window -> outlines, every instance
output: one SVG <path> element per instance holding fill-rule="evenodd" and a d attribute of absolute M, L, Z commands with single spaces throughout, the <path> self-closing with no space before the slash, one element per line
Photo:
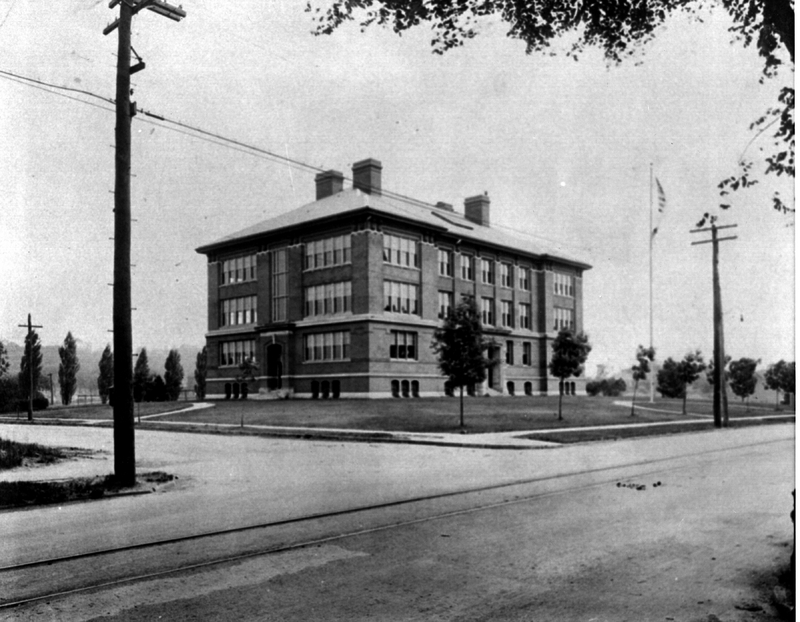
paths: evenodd
<path fill-rule="evenodd" d="M 391 338 L 389 352 L 390 359 L 413 360 L 417 360 L 417 333 L 405 331 L 391 331 Z"/>
<path fill-rule="evenodd" d="M 307 362 L 345 360 L 349 359 L 350 335 L 350 331 L 334 331 L 329 332 L 310 334 L 304 336 L 304 360 Z"/>
<path fill-rule="evenodd" d="M 304 312 L 306 317 L 313 316 L 345 313 L 351 311 L 352 287 L 350 280 L 341 282 L 329 283 L 305 288 L 305 310 Z"/>
<path fill-rule="evenodd" d="M 488 325 L 492 325 L 495 323 L 494 312 L 494 300 L 491 298 L 481 298 L 481 319 L 482 323 Z"/>
<path fill-rule="evenodd" d="M 517 270 L 518 275 L 519 289 L 525 291 L 530 291 L 530 269 L 526 267 L 518 267 Z"/>
<path fill-rule="evenodd" d="M 461 277 L 463 280 L 474 281 L 473 262 L 473 257 L 469 255 L 460 255 L 460 267 Z"/>
<path fill-rule="evenodd" d="M 286 249 L 280 249 L 273 252 L 272 257 L 272 321 L 277 322 L 286 321 L 287 315 L 287 253 Z"/>
<path fill-rule="evenodd" d="M 323 239 L 307 242 L 305 246 L 305 269 L 307 270 L 339 265 L 346 264 L 351 262 L 351 234 L 344 234 Z"/>
<path fill-rule="evenodd" d="M 224 260 L 222 264 L 221 285 L 255 280 L 256 276 L 256 255 L 252 254 L 235 258 Z"/>
<path fill-rule="evenodd" d="M 513 327 L 513 312 L 512 301 L 503 300 L 501 303 L 501 325 L 505 327 Z"/>
<path fill-rule="evenodd" d="M 573 276 L 556 272 L 554 275 L 554 294 L 569 297 L 574 297 L 574 281 Z"/>
<path fill-rule="evenodd" d="M 531 305 L 527 303 L 519 303 L 519 327 L 525 329 L 531 329 Z"/>
<path fill-rule="evenodd" d="M 512 274 L 512 268 L 510 264 L 506 263 L 500 263 L 500 283 L 502 287 L 510 288 L 513 287 Z"/>
<path fill-rule="evenodd" d="M 439 308 L 438 317 L 441 319 L 445 319 L 447 317 L 453 306 L 453 292 L 438 291 L 438 300 Z"/>
<path fill-rule="evenodd" d="M 438 249 L 438 257 L 439 275 L 449 277 L 453 276 L 452 254 L 450 251 L 442 249 Z"/>
<path fill-rule="evenodd" d="M 257 296 L 249 296 L 222 300 L 220 304 L 221 309 L 220 316 L 220 327 L 246 324 L 253 324 L 257 322 Z"/>
<path fill-rule="evenodd" d="M 510 365 L 514 365 L 514 341 L 507 341 L 506 344 L 506 357 L 505 355 L 506 364 Z"/>
<path fill-rule="evenodd" d="M 491 259 L 481 258 L 480 262 L 481 264 L 481 279 L 482 283 L 487 284 L 494 284 L 495 280 L 494 275 L 494 263 Z"/>
<path fill-rule="evenodd" d="M 523 342 L 522 365 L 530 366 L 532 363 L 532 346 L 530 342 Z"/>
<path fill-rule="evenodd" d="M 384 310 L 388 312 L 407 314 L 419 315 L 418 286 L 413 284 L 390 281 L 384 281 L 384 293 L 385 305 Z"/>
<path fill-rule="evenodd" d="M 574 330 L 574 310 L 560 307 L 554 307 L 554 330 L 559 331 L 564 329 Z"/>
<path fill-rule="evenodd" d="M 245 359 L 255 359 L 255 339 L 243 340 L 223 342 L 220 345 L 221 354 L 220 359 L 220 366 L 225 366 L 240 365 Z"/>
<path fill-rule="evenodd" d="M 384 262 L 396 265 L 408 267 L 418 268 L 417 242 L 414 240 L 389 234 L 383 234 L 383 256 Z"/>

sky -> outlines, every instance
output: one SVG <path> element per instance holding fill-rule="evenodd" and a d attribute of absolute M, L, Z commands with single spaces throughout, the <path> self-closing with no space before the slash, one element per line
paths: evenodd
<path fill-rule="evenodd" d="M 594 346 L 586 369 L 590 377 L 601 364 L 613 372 L 632 365 L 637 344 L 649 344 L 649 268 L 650 168 L 668 199 L 654 242 L 654 343 L 660 360 L 699 348 L 711 359 L 713 343 L 711 245 L 690 245 L 704 237 L 690 232 L 704 212 L 718 213 L 718 182 L 736 172 L 736 161 L 769 146 L 767 135 L 757 137 L 747 126 L 776 101 L 777 92 L 793 75 L 759 84 L 761 64 L 755 50 L 731 43 L 726 14 L 721 9 L 702 14 L 702 21 L 674 17 L 636 60 L 610 68 L 593 49 L 575 61 L 565 56 L 525 55 L 524 44 L 507 38 L 501 22 L 482 21 L 479 37 L 442 56 L 433 54 L 425 28 L 398 36 L 387 29 L 347 26 L 330 36 L 314 37 L 312 20 L 299 2 L 184 0 L 187 16 L 180 24 L 145 10 L 134 19 L 132 45 L 147 67 L 133 76 L 133 100 L 144 110 L 320 168 L 350 172 L 351 163 L 373 156 L 383 163 L 383 188 L 430 202 L 446 201 L 462 211 L 464 197 L 489 192 L 492 224 L 548 243 L 593 266 L 584 276 L 584 328 Z M 100 350 L 112 339 L 114 106 L 84 93 L 23 83 L 0 76 L 0 341 L 23 342 L 29 312 L 44 344 L 60 344 L 69 330 L 85 346 Z M 202 345 L 207 327 L 205 258 L 194 248 L 314 200 L 313 172 L 252 151 L 210 141 L 141 114 L 133 119 L 132 174 L 133 349 Z M 759 185 L 735 196 L 718 224 L 737 224 L 737 239 L 720 244 L 720 268 L 727 354 L 761 359 L 764 364 L 795 357 L 795 219 L 772 210 L 770 198 L 776 188 L 793 197 L 792 182 L 764 176 Z M 117 34 L 101 34 L 117 13 L 107 3 L 78 0 L 42 6 L 22 0 L 0 0 L 0 70 L 114 99 Z"/>

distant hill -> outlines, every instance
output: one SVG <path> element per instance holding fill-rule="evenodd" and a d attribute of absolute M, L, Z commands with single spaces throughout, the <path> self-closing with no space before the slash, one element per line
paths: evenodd
<path fill-rule="evenodd" d="M 103 349 L 95 350 L 78 343 L 77 352 L 80 368 L 77 375 L 78 394 L 97 394 L 97 387 L 98 365 L 101 358 Z M 50 345 L 42 347 L 42 370 L 43 386 L 49 390 L 49 373 L 53 378 L 55 400 L 59 401 L 58 372 L 60 361 L 58 350 L 59 346 Z M 184 344 L 178 347 L 184 372 L 184 385 L 191 388 L 194 384 L 193 376 L 197 354 L 203 347 Z M 19 373 L 21 361 L 24 354 L 24 344 L 2 341 L 8 354 L 9 368 L 9 373 Z M 170 349 L 156 349 L 146 348 L 151 372 L 164 376 L 164 365 Z"/>

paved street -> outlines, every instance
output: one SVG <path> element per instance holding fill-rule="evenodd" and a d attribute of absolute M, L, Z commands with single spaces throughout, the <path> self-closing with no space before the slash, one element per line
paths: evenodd
<path fill-rule="evenodd" d="M 103 562 L 106 576 L 166 569 L 185 559 L 194 562 L 280 543 L 319 541 L 315 545 L 88 594 L 84 593 L 28 607 L 23 613 L 42 619 L 85 619 L 106 615 L 120 619 L 283 619 L 490 619 L 707 620 L 710 613 L 724 620 L 769 619 L 769 611 L 751 612 L 758 584 L 788 553 L 793 465 L 794 425 L 775 425 L 674 436 L 521 451 L 356 443 L 339 443 L 139 431 L 136 436 L 140 470 L 163 470 L 179 476 L 178 485 L 165 493 L 0 513 L 0 565 L 165 538 L 458 491 L 480 491 L 314 521 L 148 553 L 127 553 Z M 3 426 L 4 437 L 110 451 L 110 430 L 97 428 Z M 97 563 L 57 574 L 0 574 L 3 595 L 25 597 L 48 582 L 63 590 L 97 580 Z M 111 472 L 111 453 L 52 469 L 52 477 L 67 470 L 98 473 Z M 644 484 L 647 490 L 616 486 L 616 482 Z"/>

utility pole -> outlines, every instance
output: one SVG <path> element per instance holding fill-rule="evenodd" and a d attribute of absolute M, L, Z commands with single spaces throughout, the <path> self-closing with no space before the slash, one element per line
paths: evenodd
<path fill-rule="evenodd" d="M 27 328 L 26 349 L 26 353 L 29 371 L 29 386 L 27 412 L 27 417 L 28 421 L 33 421 L 33 407 L 32 405 L 35 388 L 33 385 L 34 376 L 33 371 L 33 328 L 42 328 L 42 325 L 32 325 L 30 312 L 27 319 L 27 324 L 21 324 L 17 327 Z"/>
<path fill-rule="evenodd" d="M 708 217 L 711 223 L 710 227 L 694 229 L 689 232 L 694 233 L 711 231 L 712 239 L 691 243 L 695 245 L 712 243 L 713 306 L 714 340 L 714 362 L 713 377 L 714 391 L 713 402 L 714 424 L 716 428 L 728 426 L 728 416 L 725 375 L 724 371 L 725 363 L 723 318 L 718 265 L 719 265 L 719 242 L 737 239 L 738 236 L 718 237 L 718 230 L 737 227 L 737 225 L 716 226 L 716 216 Z"/>
<path fill-rule="evenodd" d="M 113 303 L 114 361 L 114 459 L 115 475 L 121 486 L 133 486 L 136 482 L 134 424 L 131 386 L 132 374 L 131 263 L 131 212 L 130 189 L 131 159 L 131 119 L 136 113 L 136 105 L 130 101 L 131 22 L 134 15 L 146 8 L 179 22 L 187 14 L 181 9 L 157 0 L 110 0 L 109 8 L 120 6 L 120 16 L 102 31 L 106 35 L 118 28 L 118 48 L 116 94 L 115 161 L 115 189 L 114 193 L 115 237 Z M 144 62 L 137 56 L 139 62 L 135 70 L 144 69 Z"/>

